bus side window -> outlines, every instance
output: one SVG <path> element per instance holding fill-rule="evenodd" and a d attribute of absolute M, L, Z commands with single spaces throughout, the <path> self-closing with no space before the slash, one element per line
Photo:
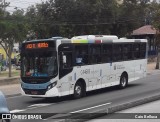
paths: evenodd
<path fill-rule="evenodd" d="M 107 63 L 112 62 L 112 44 L 103 44 L 102 53 L 102 58 L 103 56 L 102 61 L 103 63 Z"/>
<path fill-rule="evenodd" d="M 88 46 L 86 45 L 76 45 L 75 48 L 75 65 L 79 65 L 77 66 L 82 65 L 87 65 L 88 63 Z"/>
<path fill-rule="evenodd" d="M 139 43 L 135 43 L 134 45 L 133 43 L 133 59 L 139 59 L 140 57 L 140 44 Z"/>
<path fill-rule="evenodd" d="M 146 43 L 141 43 L 140 46 L 140 58 L 142 58 L 142 59 L 146 57 Z"/>
<path fill-rule="evenodd" d="M 101 59 L 101 45 L 96 45 L 92 44 L 94 45 L 90 45 L 89 50 L 90 48 L 90 63 L 93 64 L 101 63 L 102 62 Z"/>
<path fill-rule="evenodd" d="M 128 60 L 132 60 L 132 44 L 124 44 L 123 47 L 123 59 L 124 61 Z"/>
<path fill-rule="evenodd" d="M 122 54 L 123 56 L 122 51 L 122 44 L 117 43 L 119 44 L 114 44 L 113 47 L 113 53 L 112 58 L 113 56 L 113 62 L 122 61 Z"/>

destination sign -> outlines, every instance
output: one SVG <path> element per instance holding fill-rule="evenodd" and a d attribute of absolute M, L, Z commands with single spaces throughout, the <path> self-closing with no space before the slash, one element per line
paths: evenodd
<path fill-rule="evenodd" d="M 28 49 L 35 49 L 44 48 L 48 48 L 49 46 L 50 45 L 46 42 L 40 42 L 38 43 L 29 43 L 25 45 L 25 48 Z"/>

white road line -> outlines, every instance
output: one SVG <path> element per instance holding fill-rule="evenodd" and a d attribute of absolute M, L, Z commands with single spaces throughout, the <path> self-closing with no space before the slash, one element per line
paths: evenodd
<path fill-rule="evenodd" d="M 20 110 L 16 109 L 9 112 L 12 113 L 16 113 L 21 112 L 26 110 L 24 109 Z"/>
<path fill-rule="evenodd" d="M 107 103 L 95 106 L 84 109 L 79 110 L 72 112 L 69 113 L 76 113 L 88 110 L 99 107 L 111 104 L 111 102 L 109 103 Z"/>
<path fill-rule="evenodd" d="M 25 109 L 18 110 L 20 109 L 11 110 L 10 113 L 16 113 L 20 112 L 34 109 L 42 107 L 52 105 L 50 104 L 34 104 L 29 106 Z"/>
<path fill-rule="evenodd" d="M 33 107 L 42 107 L 52 105 L 50 104 L 34 104 L 29 106 L 28 107 L 28 108 Z"/>

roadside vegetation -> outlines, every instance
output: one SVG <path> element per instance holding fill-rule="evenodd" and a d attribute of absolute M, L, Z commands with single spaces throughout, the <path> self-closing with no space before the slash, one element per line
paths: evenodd
<path fill-rule="evenodd" d="M 21 43 L 26 39 L 28 40 L 40 38 L 49 38 L 55 36 L 61 36 L 70 38 L 77 35 L 102 34 L 116 35 L 120 37 L 129 37 L 133 30 L 147 24 L 153 25 L 157 30 L 157 42 L 156 40 L 157 45 L 160 45 L 159 41 L 160 19 L 160 4 L 154 3 L 150 3 L 146 0 L 124 0 L 123 4 L 118 4 L 116 0 L 50 0 L 40 3 L 35 6 L 31 6 L 24 10 L 17 7 L 13 13 L 7 12 L 5 8 L 10 4 L 2 5 L 0 7 L 0 44 L 5 50 L 9 60 L 9 77 L 11 77 L 11 55 L 13 48 L 13 44 L 16 42 Z M 157 59 L 160 60 L 160 58 Z"/>
<path fill-rule="evenodd" d="M 20 70 L 17 70 L 13 69 L 12 72 L 12 77 L 15 77 L 18 76 L 16 77 L 20 76 Z M 4 78 L 8 77 L 8 71 L 1 71 L 0 74 L 0 78 Z"/>

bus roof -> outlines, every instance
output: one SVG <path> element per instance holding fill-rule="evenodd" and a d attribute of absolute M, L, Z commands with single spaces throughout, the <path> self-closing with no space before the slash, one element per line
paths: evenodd
<path fill-rule="evenodd" d="M 118 37 L 114 35 L 85 35 L 83 36 L 76 36 L 72 38 L 71 39 L 71 43 L 112 43 L 127 42 L 147 42 L 147 40 L 145 39 L 128 39 L 124 38 L 118 39 Z"/>
<path fill-rule="evenodd" d="M 147 42 L 147 39 L 130 39 L 120 38 L 122 39 L 114 40 L 113 39 L 113 43 L 116 42 L 114 43 L 123 42 Z"/>
<path fill-rule="evenodd" d="M 114 35 L 84 35 L 82 36 L 76 36 L 72 38 L 71 37 L 71 42 L 74 43 L 102 43 L 106 41 L 110 41 L 113 40 L 118 39 L 118 37 Z"/>
<path fill-rule="evenodd" d="M 25 43 L 37 42 L 44 41 L 56 41 L 60 40 L 62 44 L 63 43 L 118 43 L 122 42 L 120 43 L 127 42 L 147 42 L 147 39 L 130 39 L 122 38 L 118 39 L 118 37 L 114 35 L 84 35 L 80 36 L 76 36 L 71 38 L 71 39 L 60 37 L 54 37 L 47 39 L 40 39 L 28 41 L 22 42 Z"/>

